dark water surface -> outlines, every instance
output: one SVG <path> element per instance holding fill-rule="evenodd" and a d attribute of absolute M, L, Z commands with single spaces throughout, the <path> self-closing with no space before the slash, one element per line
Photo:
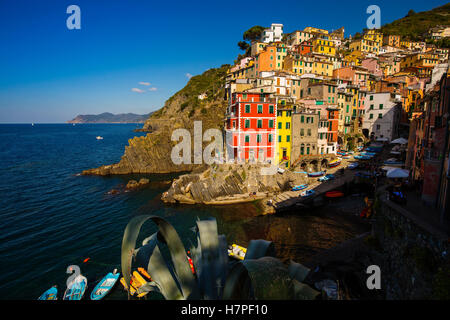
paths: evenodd
<path fill-rule="evenodd" d="M 134 124 L 86 124 L 80 125 L 62 124 L 0 125 L 0 255 L 2 259 L 0 277 L 0 299 L 35 299 L 52 285 L 57 284 L 61 295 L 65 288 L 67 265 L 80 265 L 83 274 L 87 277 L 90 291 L 98 280 L 114 268 L 120 269 L 120 251 L 123 231 L 130 218 L 139 214 L 154 214 L 165 218 L 173 224 L 186 244 L 193 240 L 194 233 L 190 230 L 195 224 L 196 218 L 217 217 L 220 232 L 227 236 L 228 241 L 246 245 L 250 239 L 267 239 L 275 242 L 280 256 L 284 259 L 291 258 L 299 262 L 322 250 L 365 231 L 367 226 L 358 222 L 354 214 L 341 214 L 336 206 L 300 214 L 294 212 L 280 216 L 255 217 L 258 208 L 252 204 L 228 207 L 177 206 L 163 204 L 159 197 L 168 187 L 167 182 L 177 175 L 133 175 L 108 177 L 78 176 L 82 170 L 118 162 L 130 137 L 144 134 L 133 132 Z M 147 188 L 132 192 L 108 195 L 110 189 L 123 187 L 129 179 L 144 177 L 150 178 L 151 184 Z M 125 299 L 126 295 L 119 284 L 108 298 L 113 299 Z M 156 231 L 155 226 L 148 222 L 143 228 L 144 234 L 148 235 Z M 95 140 L 98 135 L 103 136 L 104 140 Z M 91 258 L 87 263 L 82 262 L 87 258 Z"/>

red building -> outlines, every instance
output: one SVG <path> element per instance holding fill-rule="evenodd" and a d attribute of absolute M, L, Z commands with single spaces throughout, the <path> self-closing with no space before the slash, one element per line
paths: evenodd
<path fill-rule="evenodd" d="M 312 52 L 313 44 L 312 46 L 312 41 L 306 40 L 296 46 L 296 50 L 295 51 L 301 55 L 305 55 Z"/>
<path fill-rule="evenodd" d="M 248 93 L 236 92 L 232 94 L 227 111 L 226 122 L 225 126 L 227 154 L 228 159 L 243 160 L 251 160 L 266 161 L 275 156 L 276 146 L 276 115 L 277 109 L 276 100 L 269 97 L 269 93 Z"/>

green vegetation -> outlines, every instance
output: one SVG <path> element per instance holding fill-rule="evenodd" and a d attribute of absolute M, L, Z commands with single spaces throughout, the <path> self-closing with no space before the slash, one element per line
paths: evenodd
<path fill-rule="evenodd" d="M 179 105 L 180 111 L 189 110 L 189 117 L 195 114 L 195 110 L 202 106 L 201 113 L 205 114 L 204 107 L 201 105 L 205 102 L 214 101 L 219 95 L 223 94 L 222 90 L 225 82 L 226 75 L 230 65 L 225 64 L 218 68 L 213 68 L 206 71 L 200 75 L 194 76 L 190 79 L 185 87 L 176 93 L 166 101 L 165 107 L 154 113 L 154 117 L 161 117 L 164 113 L 164 109 L 166 106 L 179 100 L 184 101 Z M 203 100 L 199 100 L 198 96 L 206 93 L 206 98 Z"/>
<path fill-rule="evenodd" d="M 245 41 L 240 41 L 238 42 L 238 46 L 241 50 L 245 51 L 245 54 L 241 57 L 245 57 L 250 55 L 251 47 L 251 42 L 254 41 L 259 40 L 261 36 L 261 34 L 265 28 L 261 26 L 253 26 L 253 27 L 249 29 L 243 33 L 243 40 Z"/>
<path fill-rule="evenodd" d="M 450 25 L 450 3 L 449 3 L 440 7 L 427 11 L 416 13 L 411 9 L 405 17 L 384 25 L 381 28 L 381 32 L 385 35 L 400 35 L 408 39 L 416 41 L 423 40 L 428 32 L 429 29 L 438 25 Z"/>
<path fill-rule="evenodd" d="M 138 288 L 137 293 L 149 292 L 169 300 L 179 300 L 256 299 L 260 300 L 281 299 L 315 299 L 321 294 L 302 282 L 311 271 L 302 265 L 291 261 L 289 266 L 285 266 L 280 260 L 274 257 L 275 251 L 273 243 L 265 240 L 250 240 L 244 260 L 230 262 L 227 253 L 226 236 L 218 234 L 218 227 L 215 219 L 197 220 L 196 225 L 197 243 L 190 246 L 190 255 L 196 272 L 192 274 L 186 253 L 187 247 L 183 244 L 177 232 L 170 223 L 158 216 L 141 215 L 132 218 L 125 229 L 122 243 L 121 258 L 122 273 L 126 283 L 130 283 L 132 268 L 139 267 L 144 267 L 151 276 L 152 281 Z M 136 243 L 142 226 L 149 219 L 157 226 L 156 232 L 142 240 L 142 247 L 136 248 Z"/>

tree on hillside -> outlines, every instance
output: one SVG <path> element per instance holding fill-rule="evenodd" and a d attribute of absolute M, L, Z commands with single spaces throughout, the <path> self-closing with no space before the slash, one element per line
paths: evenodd
<path fill-rule="evenodd" d="M 414 15 L 417 13 L 415 11 L 411 9 L 411 10 L 408 11 L 407 17 L 409 17 Z"/>
<path fill-rule="evenodd" d="M 250 54 L 251 46 L 251 42 L 256 40 L 260 40 L 261 34 L 265 28 L 261 26 L 254 26 L 249 29 L 243 33 L 243 40 L 245 41 L 240 41 L 238 42 L 238 46 L 241 50 L 245 51 L 245 55 L 243 56 L 249 56 Z"/>
<path fill-rule="evenodd" d="M 253 41 L 258 40 L 261 36 L 261 34 L 265 28 L 261 26 L 255 26 L 251 28 L 244 32 L 243 37 L 244 40 L 246 40 L 251 43 Z"/>

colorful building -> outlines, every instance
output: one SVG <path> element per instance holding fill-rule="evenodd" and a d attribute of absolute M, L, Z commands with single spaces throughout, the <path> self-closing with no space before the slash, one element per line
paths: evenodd
<path fill-rule="evenodd" d="M 279 105 L 277 109 L 277 135 L 278 157 L 278 163 L 283 164 L 287 167 L 289 166 L 291 153 L 291 147 L 292 137 L 291 130 L 292 122 L 291 124 L 293 110 L 292 106 L 286 106 Z"/>
<path fill-rule="evenodd" d="M 226 142 L 227 158 L 242 161 L 255 161 L 266 162 L 273 159 L 276 145 L 275 139 L 276 131 L 276 117 L 277 105 L 276 100 L 271 98 L 269 93 L 256 93 L 234 92 L 231 96 L 227 110 L 225 124 Z"/>

